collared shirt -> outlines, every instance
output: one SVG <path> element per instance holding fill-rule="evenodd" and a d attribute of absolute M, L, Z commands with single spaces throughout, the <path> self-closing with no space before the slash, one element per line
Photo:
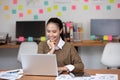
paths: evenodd
<path fill-rule="evenodd" d="M 55 50 L 62 49 L 63 45 L 64 47 L 65 42 L 65 40 L 64 42 L 60 36 L 60 39 L 57 46 L 56 46 Z M 69 64 L 69 65 L 64 66 L 67 67 L 69 71 L 72 71 L 75 67 L 73 65 Z M 48 45 L 50 49 L 52 48 Z M 48 42 L 48 41 L 47 40 L 47 42 Z M 48 52 L 48 54 L 49 54 L 49 53 Z"/>
<path fill-rule="evenodd" d="M 65 42 L 65 40 L 64 42 L 60 36 L 60 39 L 57 46 L 56 46 L 55 50 L 62 49 L 63 45 L 64 47 Z M 50 45 L 48 45 L 50 49 L 51 49 Z M 48 39 L 47 44 L 49 41 Z"/>

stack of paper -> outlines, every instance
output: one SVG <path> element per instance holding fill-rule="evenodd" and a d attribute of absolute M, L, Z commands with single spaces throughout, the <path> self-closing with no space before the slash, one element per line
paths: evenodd
<path fill-rule="evenodd" d="M 56 77 L 56 80 L 118 80 L 118 75 L 116 74 L 97 74 L 93 76 L 87 77 L 78 77 L 72 76 L 68 74 L 66 75 L 58 75 L 60 76 Z"/>
<path fill-rule="evenodd" d="M 23 75 L 22 76 L 23 70 L 21 69 L 15 69 L 17 70 L 12 70 L 1 72 L 0 73 L 0 79 L 2 79 L 15 80 L 21 78 Z"/>

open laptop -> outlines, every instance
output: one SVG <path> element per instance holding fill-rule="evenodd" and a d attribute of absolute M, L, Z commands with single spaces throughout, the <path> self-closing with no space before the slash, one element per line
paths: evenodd
<path fill-rule="evenodd" d="M 51 76 L 58 76 L 58 71 L 57 64 L 56 55 L 55 54 L 49 55 L 51 54 L 25 54 L 21 55 L 21 61 L 24 74 L 25 75 L 36 75 Z"/>

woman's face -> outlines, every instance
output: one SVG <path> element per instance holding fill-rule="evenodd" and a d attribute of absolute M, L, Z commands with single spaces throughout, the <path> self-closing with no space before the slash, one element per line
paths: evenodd
<path fill-rule="evenodd" d="M 51 41 L 58 42 L 60 38 L 60 32 L 61 34 L 62 30 L 60 30 L 58 26 L 54 23 L 49 23 L 46 28 L 46 34 L 49 40 Z"/>

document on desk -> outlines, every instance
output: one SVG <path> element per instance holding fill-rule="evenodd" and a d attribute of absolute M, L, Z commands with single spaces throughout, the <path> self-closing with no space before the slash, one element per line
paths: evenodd
<path fill-rule="evenodd" d="M 56 76 L 56 80 L 118 80 L 118 75 L 116 74 L 100 74 L 92 75 L 88 77 L 83 77 L 85 76 L 80 77 L 76 77 L 70 74 L 63 74 L 59 75 L 57 78 Z"/>
<path fill-rule="evenodd" d="M 24 75 L 20 74 L 24 72 L 20 69 L 15 69 L 17 70 L 12 70 L 0 72 L 0 79 L 15 80 L 20 78 Z"/>
<path fill-rule="evenodd" d="M 96 80 L 118 80 L 118 75 L 116 74 L 96 74 Z"/>

